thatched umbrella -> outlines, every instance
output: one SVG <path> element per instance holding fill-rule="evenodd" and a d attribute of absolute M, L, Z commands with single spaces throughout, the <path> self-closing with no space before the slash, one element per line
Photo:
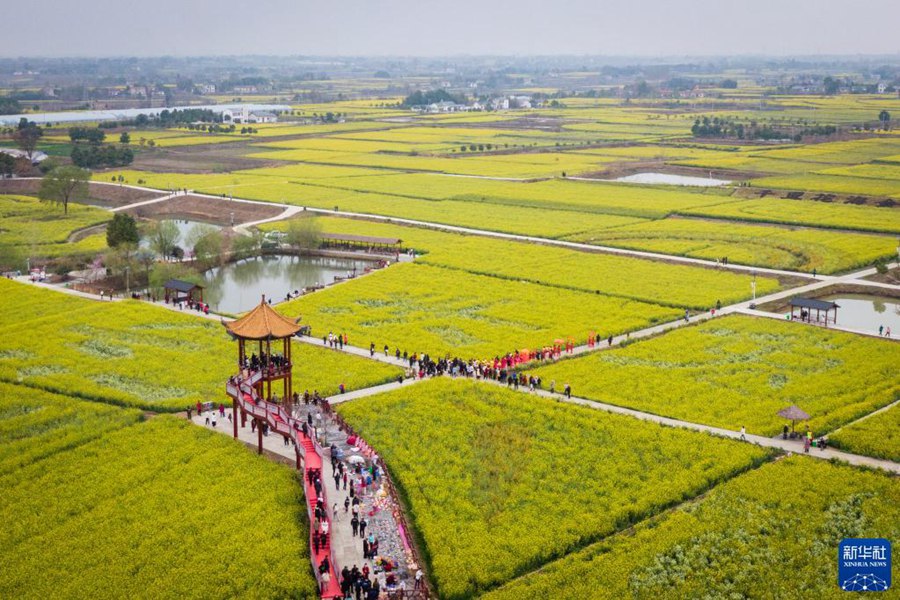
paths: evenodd
<path fill-rule="evenodd" d="M 796 421 L 808 420 L 810 418 L 808 414 L 803 411 L 795 405 L 791 405 L 790 407 L 778 411 L 777 415 L 789 420 L 792 422 L 791 430 L 793 434 Z"/>

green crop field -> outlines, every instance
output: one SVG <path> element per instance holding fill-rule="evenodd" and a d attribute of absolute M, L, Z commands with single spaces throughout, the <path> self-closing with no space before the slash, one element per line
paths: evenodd
<path fill-rule="evenodd" d="M 577 234 L 565 238 L 589 243 L 715 260 L 727 256 L 729 263 L 752 265 L 807 272 L 831 273 L 868 265 L 876 259 L 884 257 L 892 258 L 896 251 L 896 240 L 891 236 L 881 236 L 813 229 L 796 229 L 778 226 L 750 225 L 691 219 L 665 219 Z"/>
<path fill-rule="evenodd" d="M 70 416 L 68 429 L 92 429 L 97 439 L 69 449 L 60 448 L 40 460 L 0 475 L 3 491 L 0 514 L 7 525 L 0 534 L 0 559 L 5 565 L 0 582 L 0 595 L 7 598 L 58 597 L 141 596 L 152 590 L 154 596 L 170 598 L 232 597 L 250 594 L 268 597 L 312 597 L 317 589 L 309 564 L 302 495 L 292 470 L 251 454 L 234 441 L 168 416 L 103 434 L 96 428 L 129 418 L 125 410 L 121 419 L 109 415 L 104 422 L 86 417 L 96 410 L 79 408 L 76 400 L 67 411 L 84 411 L 85 416 Z M 43 400 L 48 408 L 56 405 L 22 387 L 19 396 L 8 397 L 5 388 L 3 426 L 8 423 L 10 409 L 23 411 Z M 47 435 L 38 434 L 18 445 L 32 447 L 46 443 Z M 276 555 L 284 570 L 271 570 L 271 561 Z"/>
<path fill-rule="evenodd" d="M 73 297 L 0 279 L 0 289 L 7 306 L 0 321 L 0 379 L 107 402 L 156 410 L 178 411 L 198 401 L 225 401 L 224 381 L 236 371 L 236 349 L 218 322 L 172 311 L 140 301 L 102 302 Z M 335 393 L 342 382 L 349 390 L 393 380 L 400 371 L 396 368 L 335 352 L 303 345 L 296 349 L 297 366 L 294 370 L 298 389 L 317 389 L 329 396 Z M 22 318 L 31 311 L 31 318 Z"/>
<path fill-rule="evenodd" d="M 281 314 L 311 328 L 311 338 L 293 343 L 293 389 L 333 397 L 341 386 L 356 393 L 335 408 L 383 460 L 401 501 L 361 491 L 374 533 L 409 591 L 419 566 L 434 599 L 840 598 L 834 559 L 841 539 L 900 535 L 900 396 L 894 340 L 748 314 L 736 305 L 752 299 L 764 308 L 814 288 L 821 297 L 876 284 L 889 296 L 900 231 L 900 67 L 888 56 L 642 60 L 635 63 L 587 55 L 421 58 L 360 56 L 263 58 L 244 53 L 234 60 L 165 58 L 10 58 L 0 62 L 0 111 L 12 115 L 0 129 L 0 147 L 26 149 L 36 131 L 14 115 L 21 111 L 43 127 L 35 148 L 52 156 L 46 162 L 0 159 L 0 200 L 0 368 L 0 561 L 0 598 L 318 598 L 310 555 L 307 512 L 298 474 L 270 459 L 295 457 L 278 435 L 262 458 L 226 434 L 190 425 L 179 412 L 199 401 L 230 404 L 224 385 L 236 372 L 237 349 L 218 318 L 142 300 L 105 301 L 69 293 L 65 272 L 106 267 L 105 289 L 117 287 L 126 258 L 105 243 L 110 212 L 74 202 L 69 211 L 33 198 L 46 171 L 79 159 L 69 126 L 102 127 L 110 148 L 128 131 L 133 163 L 93 168 L 92 201 L 103 207 L 160 198 L 176 187 L 197 193 L 130 208 L 149 222 L 161 217 L 227 223 L 229 196 L 245 224 L 209 237 L 204 260 L 132 268 L 129 288 L 164 270 L 207 278 L 214 311 L 236 287 L 273 297 L 333 277 L 318 268 L 353 269 L 344 259 L 385 260 L 389 265 L 273 305 Z M 574 399 L 511 390 L 487 376 L 394 383 L 403 370 L 367 356 L 365 349 L 481 361 L 566 340 L 583 345 L 591 335 L 622 337 L 582 354 L 519 366 L 545 390 L 570 385 Z M 811 416 L 796 429 L 826 436 L 842 452 L 794 456 L 801 442 L 779 440 L 786 421 L 776 413 L 793 404 Z M 226 103 L 277 113 L 277 122 L 236 124 L 236 131 L 206 132 Z M 361 557 L 344 515 L 333 520 L 337 570 L 375 561 Z M 114 113 L 118 121 L 46 124 L 53 112 L 82 107 Z M 55 276 L 45 286 L 9 280 L 30 261 Z M 597 402 L 687 422 L 676 428 L 601 409 Z M 390 521 L 402 511 L 416 556 L 403 556 Z M 246 273 L 240 257 L 262 255 L 291 268 Z M 361 237 L 345 244 L 316 232 L 400 239 L 394 249 Z M 126 119 L 123 108 L 164 106 L 171 112 Z M 349 438 L 329 425 L 316 428 L 326 447 Z M 321 340 L 330 332 L 348 336 L 349 352 L 329 348 Z M 802 25 L 765 14 L 774 26 L 790 32 Z M 764 446 L 733 439 L 743 426 Z M 893 39 L 867 23 L 872 43 Z M 217 254 L 220 271 L 201 274 Z M 841 458 L 886 471 L 840 465 Z M 641 173 L 666 183 L 637 184 Z M 336 26 L 349 21 L 329 6 Z M 878 270 L 869 282 L 850 275 Z M 199 108 L 178 116 L 171 106 Z"/>
<path fill-rule="evenodd" d="M 399 264 L 354 281 L 323 290 L 280 305 L 277 309 L 285 314 L 302 314 L 304 321 L 312 325 L 314 335 L 323 336 L 329 331 L 349 333 L 350 344 L 365 347 L 374 342 L 379 350 L 386 344 L 401 351 L 488 357 L 521 349 L 552 345 L 555 339 L 571 337 L 584 341 L 592 330 L 604 331 L 604 335 L 621 333 L 676 318 L 681 311 L 652 304 L 525 282 L 513 282 L 458 270 L 418 264 Z"/>
<path fill-rule="evenodd" d="M 754 597 L 792 597 L 801 589 L 806 597 L 837 598 L 847 595 L 836 588 L 838 543 L 844 538 L 886 537 L 896 539 L 900 532 L 900 484 L 896 478 L 832 464 L 795 457 L 768 464 L 717 487 L 706 497 L 572 554 L 484 596 L 487 600 L 559 597 L 611 599 L 625 598 Z"/>
<path fill-rule="evenodd" d="M 509 281 L 527 281 L 549 286 L 623 298 L 663 305 L 704 310 L 714 306 L 717 301 L 725 303 L 749 297 L 753 276 L 692 266 L 667 264 L 636 258 L 595 253 L 466 235 L 427 231 L 413 228 L 341 219 L 325 219 L 324 224 L 332 233 L 354 233 L 402 238 L 404 247 L 428 252 L 417 262 L 479 274 L 490 275 Z M 773 278 L 756 277 L 758 293 L 777 290 L 778 282 Z M 268 228 L 286 230 L 287 224 L 271 224 Z"/>
<path fill-rule="evenodd" d="M 900 462 L 900 406 L 895 405 L 887 410 L 842 428 L 829 437 L 829 441 L 834 445 L 849 452 Z"/>
<path fill-rule="evenodd" d="M 812 417 L 808 424 L 818 436 L 898 399 L 900 387 L 893 373 L 896 349 L 893 342 L 787 322 L 743 316 L 728 316 L 618 349 L 564 361 L 536 370 L 544 381 L 569 382 L 575 395 L 662 415 L 734 430 L 746 425 L 748 432 L 769 436 L 780 432 L 785 422 L 775 413 L 795 403 Z"/>
<path fill-rule="evenodd" d="M 76 242 L 66 242 L 72 234 L 81 229 L 108 222 L 111 217 L 108 211 L 88 206 L 74 204 L 70 205 L 68 215 L 64 214 L 61 206 L 42 202 L 33 197 L 13 195 L 0 195 L 0 246 L 10 246 L 17 247 L 19 252 L 36 259 L 54 257 L 73 254 L 97 254 L 106 249 L 105 234 L 90 235 Z"/>
<path fill-rule="evenodd" d="M 0 476 L 14 473 L 18 470 L 55 454 L 66 451 L 101 437 L 107 433 L 138 422 L 141 418 L 141 411 L 76 400 L 72 398 L 13 384 L 0 383 L 0 461 Z M 0 351 L 1 355 L 10 351 Z"/>
<path fill-rule="evenodd" d="M 700 434 L 643 423 L 639 421 L 579 407 L 559 408 L 554 402 L 472 382 L 443 379 L 340 405 L 338 411 L 378 449 L 407 501 L 430 562 L 430 572 L 442 598 L 467 598 L 583 545 L 603 537 L 669 505 L 696 495 L 712 484 L 765 459 L 768 454 L 761 449 Z"/>
<path fill-rule="evenodd" d="M 689 209 L 682 211 L 685 215 L 707 216 L 716 218 L 766 222 L 829 228 L 891 233 L 900 233 L 900 211 L 893 208 L 826 203 L 801 200 L 790 200 L 765 198 L 745 200 L 726 204 Z"/>

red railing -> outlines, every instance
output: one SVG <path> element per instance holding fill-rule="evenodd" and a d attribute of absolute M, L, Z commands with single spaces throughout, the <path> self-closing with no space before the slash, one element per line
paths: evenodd
<path fill-rule="evenodd" d="M 243 371 L 237 376 L 226 383 L 226 392 L 242 410 L 256 418 L 263 419 L 273 431 L 294 441 L 296 454 L 303 456 L 305 465 L 303 482 L 306 495 L 306 506 L 310 524 L 314 522 L 312 507 L 316 500 L 310 498 L 310 485 L 306 476 L 306 470 L 311 461 L 305 455 L 302 430 L 302 424 L 287 413 L 282 406 L 262 400 L 256 392 L 255 385 L 264 377 L 260 371 Z M 332 599 L 341 597 L 337 576 L 340 572 L 334 550 L 333 537 L 329 532 L 328 539 L 328 554 L 331 568 L 330 573 L 332 590 L 337 589 L 338 593 L 322 591 L 322 598 Z M 312 551 L 314 547 L 312 526 L 310 529 L 309 547 L 312 566 L 321 590 L 321 579 L 317 558 Z M 325 462 L 323 451 L 315 438 L 307 436 L 318 458 L 320 472 Z M 323 482 L 321 493 L 327 514 L 329 505 L 326 491 L 326 487 Z M 245 400 L 245 394 L 251 398 L 252 402 Z M 233 418 L 237 419 L 238 415 L 234 413 Z"/>

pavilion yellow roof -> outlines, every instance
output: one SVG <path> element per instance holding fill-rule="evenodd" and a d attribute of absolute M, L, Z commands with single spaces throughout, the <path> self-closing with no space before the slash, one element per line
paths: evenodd
<path fill-rule="evenodd" d="M 289 337 L 297 333 L 302 328 L 296 321 L 278 313 L 269 306 L 263 297 L 261 303 L 252 310 L 237 320 L 223 323 L 227 330 L 233 335 L 240 338 L 257 340 L 264 339 L 275 339 Z"/>

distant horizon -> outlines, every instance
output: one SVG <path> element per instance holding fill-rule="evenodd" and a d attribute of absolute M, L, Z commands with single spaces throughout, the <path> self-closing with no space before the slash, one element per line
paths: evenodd
<path fill-rule="evenodd" d="M 900 53 L 896 25 L 900 20 L 900 4 L 894 0 L 755 0 L 751 2 L 722 2 L 718 0 L 645 0 L 641 2 L 614 0 L 559 0 L 551 5 L 544 0 L 486 3 L 481 0 L 457 0 L 451 5 L 419 0 L 335 0 L 325 5 L 304 0 L 269 0 L 250 7 L 242 0 L 221 0 L 213 6 L 198 0 L 160 0 L 129 12 L 111 0 L 86 0 L 76 3 L 12 4 L 4 9 L 4 21 L 15 26 L 6 28 L 0 42 L 0 56 L 88 57 L 233 56 L 433 57 L 452 56 L 735 56 L 758 55 L 762 49 L 765 56 L 891 56 Z"/>
<path fill-rule="evenodd" d="M 501 58 L 508 59 L 549 58 L 555 59 L 564 58 L 666 60 L 675 59 L 705 60 L 714 59 L 773 59 L 780 60 L 803 59 L 849 59 L 900 58 L 900 50 L 892 52 L 800 54 L 767 54 L 763 53 L 705 54 L 621 54 L 599 53 L 564 53 L 552 54 L 540 53 L 530 54 L 512 53 L 508 54 L 498 53 L 491 54 L 479 53 L 435 54 L 323 54 L 291 53 L 275 54 L 271 53 L 249 54 L 234 53 L 162 54 L 52 54 L 7 55 L 0 54 L 0 60 L 49 60 L 82 59 L 86 60 L 121 59 L 163 59 L 170 58 L 179 59 L 202 58 L 326 58 L 349 59 L 478 59 Z"/>
<path fill-rule="evenodd" d="M 241 58 L 268 59 L 329 59 L 350 60 L 354 59 L 375 60 L 459 60 L 498 59 L 582 59 L 620 61 L 632 60 L 644 62 L 661 61 L 682 61 L 686 62 L 718 60 L 753 60 L 844 61 L 849 62 L 881 59 L 900 61 L 900 51 L 892 52 L 882 52 L 838 54 L 588 54 L 584 53 L 552 54 L 305 54 L 301 53 L 291 54 L 54 54 L 0 55 L 1 61 L 28 60 L 139 60 Z"/>

